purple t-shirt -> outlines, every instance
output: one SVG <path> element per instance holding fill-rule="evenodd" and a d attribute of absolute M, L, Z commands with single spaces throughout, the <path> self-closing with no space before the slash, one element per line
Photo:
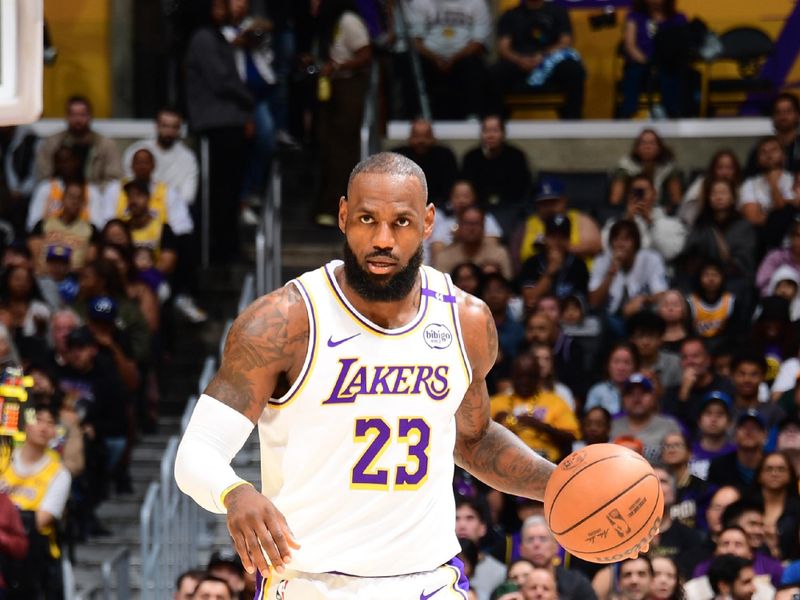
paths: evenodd
<path fill-rule="evenodd" d="M 780 561 L 776 559 L 761 553 L 755 551 L 753 559 L 753 569 L 756 575 L 766 575 L 770 576 L 773 586 L 777 588 L 780 587 L 783 568 Z M 701 577 L 707 574 L 713 558 L 698 564 L 693 573 L 693 578 Z"/>
<path fill-rule="evenodd" d="M 736 445 L 731 442 L 726 443 L 719 451 L 708 451 L 701 447 L 700 442 L 696 442 L 692 445 L 691 452 L 691 456 L 689 464 L 690 472 L 697 477 L 704 480 L 708 480 L 708 473 L 711 461 L 715 458 L 728 454 L 736 450 Z"/>
<path fill-rule="evenodd" d="M 627 16 L 627 21 L 633 22 L 636 29 L 636 45 L 645 55 L 649 59 L 651 58 L 654 50 L 654 39 L 656 34 L 662 29 L 680 25 L 684 25 L 688 22 L 686 16 L 682 13 L 677 13 L 658 24 L 650 18 L 647 14 L 637 11 L 631 11 Z"/>

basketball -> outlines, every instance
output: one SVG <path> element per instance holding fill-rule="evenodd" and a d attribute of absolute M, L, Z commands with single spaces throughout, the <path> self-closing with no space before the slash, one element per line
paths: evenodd
<path fill-rule="evenodd" d="M 663 495 L 659 481 L 650 465 L 643 457 L 624 447 L 613 444 L 594 444 L 572 453 L 559 464 L 549 480 L 544 497 L 544 513 L 549 526 L 558 542 L 571 554 L 585 560 L 597 563 L 610 563 L 634 557 L 648 549 L 649 542 L 658 532 L 663 510 Z"/>

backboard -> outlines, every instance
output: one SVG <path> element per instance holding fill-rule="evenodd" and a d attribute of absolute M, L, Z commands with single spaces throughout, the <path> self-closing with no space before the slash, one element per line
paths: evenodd
<path fill-rule="evenodd" d="M 43 34 L 43 0 L 0 0 L 0 125 L 14 125 L 33 122 L 39 118 L 42 110 Z"/>

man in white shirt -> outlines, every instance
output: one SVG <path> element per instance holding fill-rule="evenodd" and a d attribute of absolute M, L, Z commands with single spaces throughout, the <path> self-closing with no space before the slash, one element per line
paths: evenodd
<path fill-rule="evenodd" d="M 156 118 L 156 138 L 136 141 L 128 147 L 124 153 L 123 166 L 127 178 L 133 178 L 132 163 L 133 155 L 140 149 L 149 149 L 155 160 L 155 169 L 152 177 L 158 181 L 162 181 L 175 190 L 186 204 L 193 204 L 197 195 L 199 168 L 195 154 L 180 138 L 182 126 L 182 116 L 176 109 L 165 107 L 158 111 Z"/>
<path fill-rule="evenodd" d="M 635 222 L 624 219 L 614 223 L 609 232 L 609 251 L 605 252 L 594 261 L 589 283 L 589 300 L 593 307 L 605 307 L 609 315 L 613 316 L 619 313 L 627 318 L 654 302 L 668 289 L 665 266 L 662 257 L 655 250 L 641 249 L 641 235 Z"/>
<path fill-rule="evenodd" d="M 151 190 L 151 211 L 165 211 L 166 215 L 158 215 L 169 225 L 176 237 L 176 250 L 183 266 L 174 273 L 172 283 L 175 289 L 175 308 L 192 323 L 203 323 L 208 317 L 206 312 L 198 307 L 191 294 L 196 278 L 196 266 L 193 238 L 194 227 L 188 204 L 177 188 L 156 176 L 159 166 L 155 154 L 147 148 L 133 150 L 129 167 L 134 178 L 146 182 Z M 121 217 L 127 212 L 127 200 L 121 187 L 124 181 L 119 181 L 109 187 L 106 204 L 112 211 L 110 217 Z"/>
<path fill-rule="evenodd" d="M 426 83 L 432 99 L 434 113 L 437 118 L 460 119 L 478 115 L 483 112 L 482 99 L 484 95 L 487 73 L 484 57 L 491 32 L 491 20 L 486 0 L 415 0 L 407 13 L 412 17 L 411 32 L 416 49 L 422 59 Z"/>
<path fill-rule="evenodd" d="M 762 139 L 756 149 L 757 164 L 760 174 L 746 179 L 740 189 L 739 207 L 743 215 L 753 226 L 760 227 L 766 225 L 770 212 L 782 209 L 787 205 L 796 205 L 796 200 L 793 188 L 793 175 L 784 169 L 785 156 L 784 151 L 778 139 L 774 135 Z"/>

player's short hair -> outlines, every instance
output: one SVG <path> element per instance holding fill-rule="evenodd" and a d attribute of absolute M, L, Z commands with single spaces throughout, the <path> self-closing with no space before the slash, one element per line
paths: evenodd
<path fill-rule="evenodd" d="M 361 161 L 354 167 L 350 174 L 347 187 L 348 194 L 354 180 L 359 174 L 386 174 L 410 177 L 416 178 L 420 183 L 423 189 L 426 203 L 428 198 L 428 188 L 425 174 L 421 167 L 414 161 L 398 153 L 390 152 L 382 152 L 372 155 Z"/>
<path fill-rule="evenodd" d="M 753 561 L 733 555 L 727 554 L 715 557 L 710 564 L 708 572 L 708 577 L 713 591 L 717 594 L 720 592 L 719 587 L 720 582 L 724 582 L 730 585 L 738 578 L 741 570 L 746 567 L 752 567 Z"/>

